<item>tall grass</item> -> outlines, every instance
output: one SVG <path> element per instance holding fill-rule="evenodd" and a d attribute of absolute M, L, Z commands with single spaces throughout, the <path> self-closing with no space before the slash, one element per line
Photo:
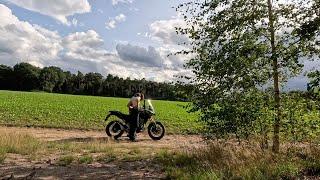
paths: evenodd
<path fill-rule="evenodd" d="M 284 149 L 280 154 L 274 154 L 270 151 L 263 151 L 258 146 L 246 144 L 246 145 L 227 144 L 211 143 L 207 147 L 197 149 L 192 152 L 173 153 L 163 152 L 157 155 L 156 161 L 161 163 L 167 172 L 168 178 L 173 179 L 302 179 L 305 177 L 320 177 L 320 147 L 315 145 L 307 147 L 296 147 L 294 150 L 290 149 Z"/>
<path fill-rule="evenodd" d="M 27 134 L 19 133 L 14 133 L 0 132 L 0 137 L 1 135 L 0 142 L 0 150 L 1 152 L 2 150 L 2 154 L 7 153 L 13 153 L 17 154 L 26 155 L 35 154 L 39 149 L 42 145 L 42 143 L 38 140 L 31 136 Z"/>
<path fill-rule="evenodd" d="M 0 147 L 0 164 L 4 162 L 6 158 L 6 152 L 4 148 Z"/>

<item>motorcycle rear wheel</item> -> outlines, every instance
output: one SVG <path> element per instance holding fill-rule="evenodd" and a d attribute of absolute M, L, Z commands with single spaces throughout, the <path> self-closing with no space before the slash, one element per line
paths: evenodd
<path fill-rule="evenodd" d="M 151 139 L 155 140 L 159 140 L 162 139 L 165 133 L 165 127 L 161 124 L 163 123 L 156 121 L 158 122 L 151 123 L 149 124 L 148 129 L 148 134 L 151 138 Z"/>
<path fill-rule="evenodd" d="M 122 136 L 124 132 L 124 126 L 120 121 L 114 120 L 116 121 L 112 121 L 107 125 L 105 130 L 107 135 L 110 137 L 112 137 L 116 140 Z"/>

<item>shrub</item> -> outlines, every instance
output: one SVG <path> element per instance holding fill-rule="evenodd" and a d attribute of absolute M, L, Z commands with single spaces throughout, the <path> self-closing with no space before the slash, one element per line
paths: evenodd
<path fill-rule="evenodd" d="M 57 163 L 59 166 L 67 166 L 71 164 L 74 160 L 74 157 L 71 155 L 66 155 L 68 156 L 64 156 L 60 157 Z"/>
<path fill-rule="evenodd" d="M 85 156 L 81 156 L 78 160 L 80 164 L 89 164 L 93 162 L 93 157 L 90 155 L 83 155 Z"/>

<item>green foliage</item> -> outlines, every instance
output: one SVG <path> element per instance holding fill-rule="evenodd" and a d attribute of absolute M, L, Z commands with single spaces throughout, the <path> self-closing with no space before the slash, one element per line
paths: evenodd
<path fill-rule="evenodd" d="M 78 162 L 81 164 L 89 164 L 93 162 L 93 157 L 90 155 L 84 155 L 80 157 L 79 156 Z"/>
<path fill-rule="evenodd" d="M 320 147 L 319 145 L 317 146 L 314 145 L 310 147 L 310 152 L 308 153 L 304 153 L 302 157 L 303 157 L 304 161 L 303 160 L 304 170 L 304 174 L 306 174 L 312 176 L 320 176 Z"/>
<path fill-rule="evenodd" d="M 312 93 L 318 98 L 320 98 L 320 72 L 318 69 L 317 71 L 311 72 L 307 74 L 307 75 L 310 80 L 310 82 L 308 84 L 308 91 Z"/>
<path fill-rule="evenodd" d="M 57 164 L 60 166 L 67 166 L 71 164 L 74 160 L 75 158 L 71 155 L 65 155 L 67 156 L 63 156 L 58 159 Z"/>
<path fill-rule="evenodd" d="M 102 82 L 102 78 L 103 78 L 101 74 L 97 73 L 89 73 L 84 76 L 85 83 L 86 81 L 85 86 L 85 91 L 89 94 L 95 95 L 99 94 L 99 92 Z"/>
<path fill-rule="evenodd" d="M 117 160 L 117 156 L 114 154 L 105 154 L 97 158 L 97 161 L 101 163 L 109 163 L 114 161 Z"/>
<path fill-rule="evenodd" d="M 318 147 L 313 150 L 311 145 L 310 148 L 295 146 L 296 151 L 285 152 L 283 151 L 276 155 L 268 151 L 263 151 L 258 147 L 252 144 L 247 147 L 242 145 L 216 143 L 218 144 L 209 144 L 209 146 L 185 153 L 181 152 L 159 152 L 155 158 L 155 162 L 160 162 L 165 168 L 168 179 L 243 179 L 254 180 L 283 179 L 305 179 L 305 177 L 319 177 L 320 174 L 319 157 L 320 152 Z"/>
<path fill-rule="evenodd" d="M 128 111 L 126 105 L 129 99 L 121 98 L 97 97 L 87 96 L 80 96 L 46 93 L 24 92 L 0 91 L 0 123 L 9 125 L 51 127 L 60 128 L 99 129 L 104 129 L 104 120 L 108 110 L 118 110 L 127 113 Z M 156 118 L 163 122 L 169 133 L 198 133 L 201 127 L 201 123 L 196 122 L 197 116 L 188 114 L 183 107 L 187 103 L 181 102 L 154 100 L 151 102 L 155 108 L 156 114 Z"/>
<path fill-rule="evenodd" d="M 39 86 L 39 77 L 40 69 L 27 63 L 21 63 L 16 65 L 15 65 L 13 69 L 14 69 L 15 87 L 16 89 L 25 90 L 30 90 L 37 89 Z"/>
<path fill-rule="evenodd" d="M 203 115 L 202 115 L 201 119 L 206 122 L 206 128 L 207 136 L 213 138 L 227 138 L 231 135 L 236 135 L 237 138 L 247 138 L 251 135 L 255 134 L 255 128 L 256 122 L 261 115 L 262 103 L 262 97 L 263 93 L 256 91 L 249 91 L 251 92 L 236 93 L 232 93 L 232 95 L 221 99 L 211 106 L 201 111 Z"/>
<path fill-rule="evenodd" d="M 186 28 L 177 28 L 178 33 L 188 36 L 190 40 L 190 48 L 178 53 L 183 54 L 191 54 L 192 58 L 187 62 L 186 67 L 192 70 L 194 75 L 190 77 L 190 82 L 195 84 L 191 98 L 193 105 L 192 111 L 200 111 L 202 120 L 207 124 L 207 132 L 213 136 L 226 137 L 232 133 L 239 137 L 245 137 L 254 133 L 252 124 L 265 124 L 270 123 L 269 118 L 262 117 L 262 112 L 267 112 L 273 114 L 274 151 L 279 152 L 279 133 L 282 115 L 281 98 L 278 86 L 287 79 L 300 73 L 303 66 L 303 60 L 313 60 L 319 57 L 320 47 L 315 45 L 317 41 L 316 37 L 319 32 L 317 13 L 319 9 L 318 1 L 305 1 L 301 0 L 292 2 L 268 1 L 263 0 L 253 1 L 242 0 L 234 1 L 215 0 L 211 1 L 192 1 L 180 4 L 177 9 L 183 16 L 187 24 Z M 264 98 L 259 93 L 257 89 L 273 81 L 273 95 L 274 102 L 270 102 L 269 97 L 263 104 Z M 268 133 L 263 126 L 261 132 Z"/>
<path fill-rule="evenodd" d="M 61 88 L 66 78 L 64 73 L 61 68 L 50 66 L 52 67 L 46 67 L 42 69 L 41 70 L 39 79 L 40 81 L 40 85 L 42 86 L 42 90 L 44 91 L 51 92 L 55 89 L 57 91 L 61 91 Z"/>
<path fill-rule="evenodd" d="M 172 153 L 167 151 L 162 151 L 158 153 L 157 153 L 155 158 L 154 159 L 155 162 L 160 163 L 164 167 L 167 174 L 167 178 L 170 179 L 218 179 L 216 175 L 213 171 L 204 171 L 195 157 L 185 153 L 175 153 L 177 152 Z"/>
<path fill-rule="evenodd" d="M 300 141 L 310 141 L 316 139 L 320 134 L 320 120 L 319 105 L 319 101 L 314 100 L 311 98 L 309 98 L 307 93 L 297 92 L 285 94 L 283 96 L 283 128 L 282 132 L 284 137 L 288 140 L 295 142 Z"/>
<path fill-rule="evenodd" d="M 139 80 L 137 79 L 130 79 L 129 77 L 125 79 L 110 74 L 109 73 L 105 79 L 101 74 L 91 72 L 84 75 L 80 72 L 74 74 L 68 71 L 63 71 L 61 68 L 52 66 L 41 69 L 30 64 L 26 63 L 22 63 L 15 65 L 13 69 L 5 65 L 0 65 L 0 89 L 8 90 L 31 91 L 41 91 L 71 94 L 82 94 L 98 96 L 123 97 L 129 97 L 138 92 L 143 92 L 147 97 L 159 99 L 172 100 L 186 100 L 185 94 L 181 93 L 179 87 L 172 83 L 148 81 L 144 79 Z"/>
<path fill-rule="evenodd" d="M 242 172 L 239 172 L 239 177 L 243 177 L 245 179 L 255 180 L 256 179 L 262 180 L 275 179 L 294 179 L 298 177 L 301 170 L 299 164 L 295 164 L 290 162 L 282 162 L 272 163 L 268 162 L 265 160 L 261 161 L 263 162 L 254 162 L 255 164 L 244 167 Z M 282 160 L 289 160 L 282 157 L 281 156 Z"/>
<path fill-rule="evenodd" d="M 8 89 L 13 86 L 14 82 L 12 81 L 14 80 L 13 75 L 13 68 L 9 67 L 10 66 L 0 65 L 0 89 Z"/>

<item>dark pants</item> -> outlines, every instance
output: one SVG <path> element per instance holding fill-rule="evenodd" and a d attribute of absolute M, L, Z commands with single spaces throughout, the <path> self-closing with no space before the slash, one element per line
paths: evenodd
<path fill-rule="evenodd" d="M 138 113 L 139 113 L 138 109 L 133 108 L 135 109 L 130 109 L 130 124 L 129 137 L 131 140 L 135 140 L 136 130 L 137 130 L 138 118 Z"/>

